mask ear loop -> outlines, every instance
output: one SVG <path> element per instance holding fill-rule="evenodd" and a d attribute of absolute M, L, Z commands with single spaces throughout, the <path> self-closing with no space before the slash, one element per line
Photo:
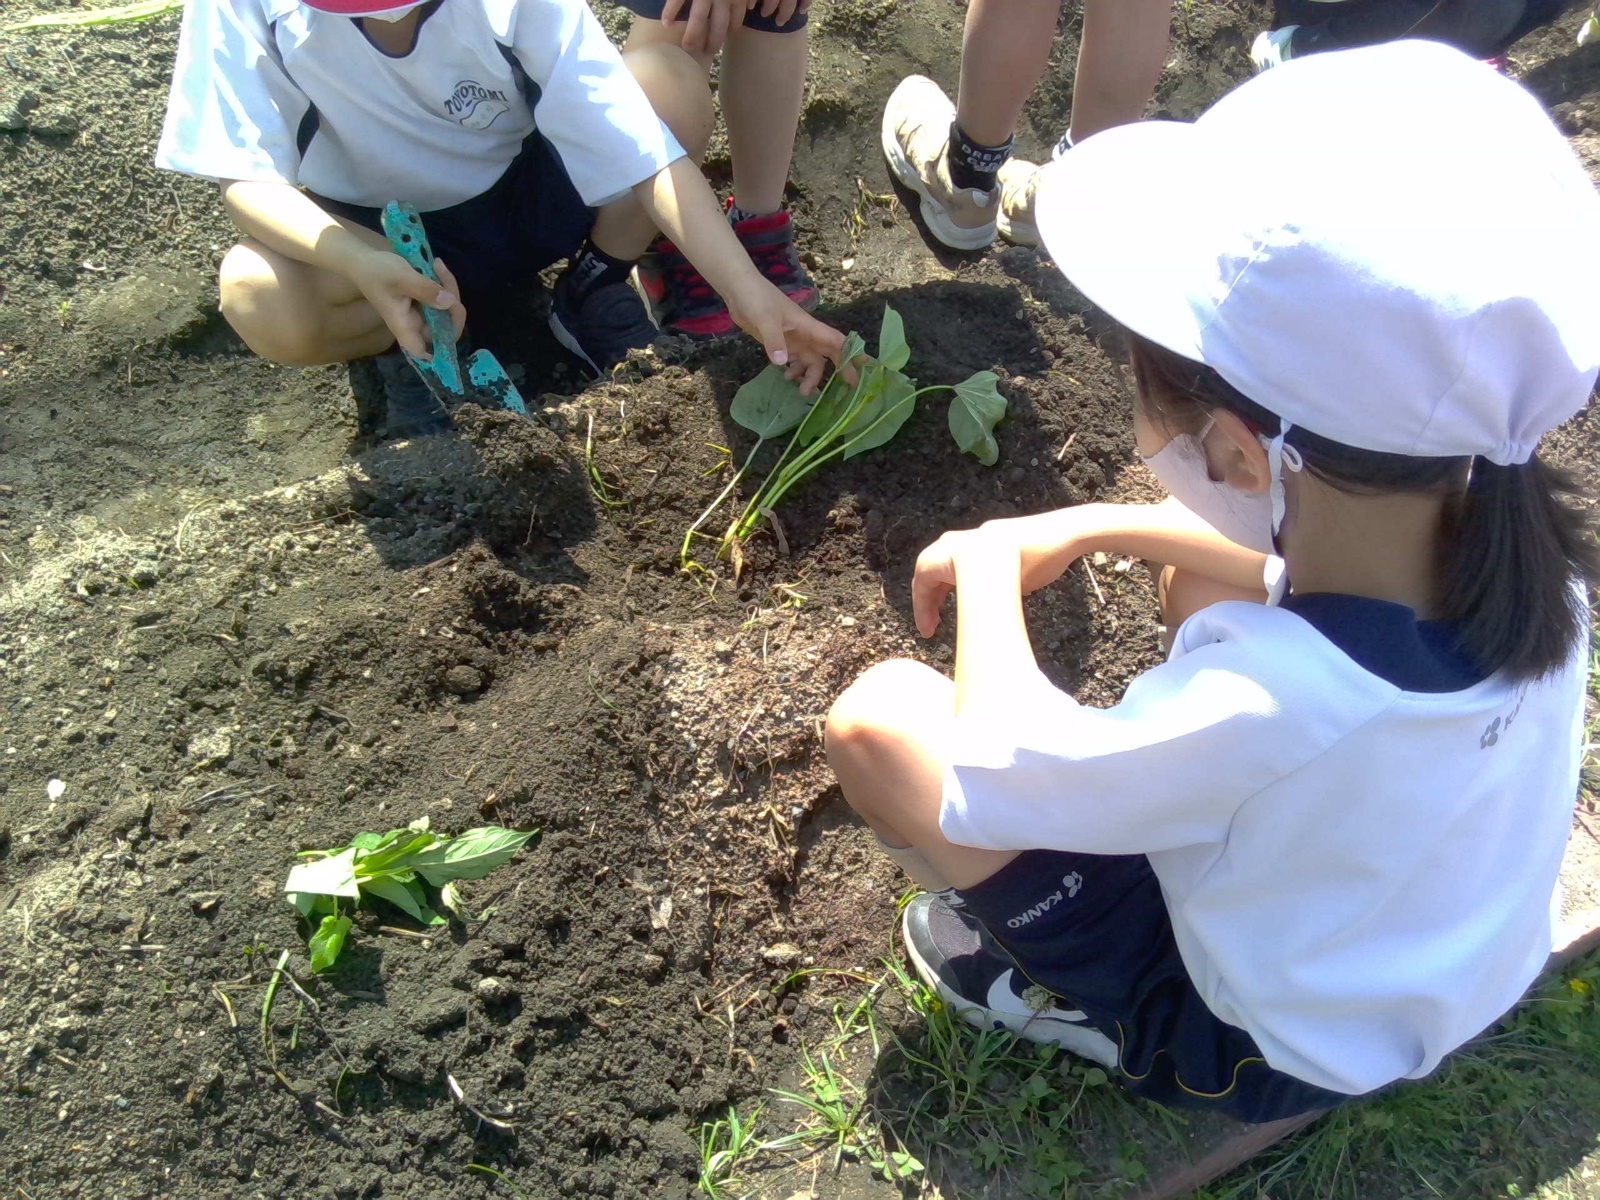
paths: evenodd
<path fill-rule="evenodd" d="M 1286 510 L 1285 492 L 1282 472 L 1284 465 L 1297 474 L 1303 469 L 1303 457 L 1295 446 L 1285 444 L 1285 438 L 1292 426 L 1284 420 L 1278 434 L 1270 440 L 1261 438 L 1267 451 L 1270 476 L 1269 490 L 1272 513 L 1271 534 L 1275 544 L 1280 533 Z"/>

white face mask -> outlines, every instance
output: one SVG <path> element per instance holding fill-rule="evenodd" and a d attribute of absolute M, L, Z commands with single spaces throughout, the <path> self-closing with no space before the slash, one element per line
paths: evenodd
<path fill-rule="evenodd" d="M 407 7 L 388 11 L 381 13 L 370 14 L 362 19 L 376 21 L 384 23 L 397 23 L 403 20 L 421 5 L 412 5 Z"/>
<path fill-rule="evenodd" d="M 1268 493 L 1245 493 L 1227 484 L 1211 480 L 1203 443 L 1216 421 L 1213 416 L 1198 434 L 1183 434 L 1173 437 L 1157 454 L 1140 458 L 1172 496 L 1230 540 L 1246 548 L 1266 554 L 1277 554 L 1276 541 L 1284 517 L 1283 465 L 1298 473 L 1303 464 L 1299 453 L 1291 446 L 1285 446 L 1283 440 L 1290 427 L 1285 421 L 1279 434 L 1272 438 L 1258 435 L 1268 454 L 1271 483 Z"/>

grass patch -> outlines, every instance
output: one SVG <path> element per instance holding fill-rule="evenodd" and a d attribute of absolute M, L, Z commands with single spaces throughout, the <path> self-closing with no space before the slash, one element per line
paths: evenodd
<path fill-rule="evenodd" d="M 895 958 L 883 960 L 881 974 L 807 972 L 819 985 L 833 975 L 868 985 L 832 1001 L 833 1034 L 804 1052 L 801 1085 L 741 1121 L 735 1110 L 703 1127 L 701 1190 L 715 1200 L 767 1193 L 746 1179 L 799 1166 L 828 1173 L 855 1162 L 883 1180 L 935 1182 L 949 1200 L 978 1195 L 1077 1198 L 1129 1196 L 1164 1169 L 1190 1160 L 1189 1144 L 1204 1144 L 1218 1120 L 1210 1115 L 1172 1110 L 1127 1096 L 1097 1067 L 1066 1053 L 968 1026 Z M 1593 954 L 1546 981 L 1502 1027 L 1459 1051 L 1435 1077 L 1337 1111 L 1196 1195 L 1198 1200 L 1377 1200 L 1381 1197 L 1589 1197 L 1574 1168 L 1596 1149 L 1600 1121 L 1600 954 Z"/>

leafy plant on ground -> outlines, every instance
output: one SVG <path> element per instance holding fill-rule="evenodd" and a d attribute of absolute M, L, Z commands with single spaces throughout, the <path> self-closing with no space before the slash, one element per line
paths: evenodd
<path fill-rule="evenodd" d="M 992 371 L 981 371 L 958 384 L 920 387 L 901 370 L 911 357 L 900 315 L 886 304 L 881 326 L 877 358 L 865 354 L 865 343 L 856 332 L 847 336 L 842 361 L 855 365 L 856 383 L 850 383 L 841 369 L 835 372 L 814 403 L 806 400 L 780 367 L 769 366 L 738 390 L 730 410 L 734 420 L 757 435 L 757 441 L 740 469 L 686 533 L 680 552 L 680 565 L 689 569 L 692 538 L 739 484 L 765 442 L 793 431 L 789 443 L 759 490 L 720 540 L 720 554 L 731 554 L 797 485 L 829 461 L 849 459 L 890 442 L 910 416 L 919 397 L 938 391 L 954 392 L 946 419 L 957 446 L 986 465 L 995 465 L 999 451 L 991 430 L 1006 414 L 1006 400 L 998 393 L 998 376 Z"/>
<path fill-rule="evenodd" d="M 437 893 L 439 904 L 454 912 L 460 903 L 453 890 L 454 881 L 479 879 L 508 861 L 535 835 L 496 827 L 474 828 L 454 837 L 431 832 L 426 817 L 383 834 L 363 832 L 338 849 L 302 851 L 300 857 L 308 859 L 291 869 L 284 890 L 300 915 L 317 924 L 308 941 L 313 972 L 323 972 L 334 966 L 353 924 L 349 912 L 363 900 L 382 899 L 424 925 L 444 925 L 447 919 L 434 910 L 430 889 Z"/>
<path fill-rule="evenodd" d="M 99 26 L 141 21 L 183 9 L 184 0 L 139 0 L 134 3 L 112 8 L 49 13 L 36 15 L 22 22 L 4 27 L 8 33 L 41 28 Z"/>

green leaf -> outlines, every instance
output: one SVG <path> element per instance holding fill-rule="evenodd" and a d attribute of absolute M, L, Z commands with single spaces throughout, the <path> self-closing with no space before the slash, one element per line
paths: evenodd
<path fill-rule="evenodd" d="M 310 961 L 313 973 L 322 973 L 333 966 L 343 948 L 347 936 L 352 924 L 351 917 L 329 916 L 324 918 L 319 927 L 309 940 Z"/>
<path fill-rule="evenodd" d="M 903 374 L 875 363 L 869 370 L 876 372 L 878 377 L 873 380 L 872 387 L 876 393 L 859 417 L 852 421 L 846 436 L 858 429 L 865 431 L 858 438 L 850 441 L 842 457 L 847 460 L 890 441 L 914 411 L 915 383 Z"/>
<path fill-rule="evenodd" d="M 810 402 L 800 395 L 798 383 L 785 377 L 783 366 L 768 365 L 761 373 L 740 388 L 733 399 L 730 412 L 734 420 L 763 439 L 776 437 L 793 429 L 803 421 L 811 410 Z"/>
<path fill-rule="evenodd" d="M 404 884 L 387 876 L 364 881 L 361 886 L 363 893 L 389 902 L 419 922 L 429 924 L 440 923 L 439 918 L 427 908 L 425 895 L 418 884 Z"/>
<path fill-rule="evenodd" d="M 992 434 L 993 427 L 1006 415 L 1006 402 L 997 389 L 998 377 L 993 371 L 979 371 L 955 387 L 956 394 L 949 407 L 948 422 L 951 434 L 962 451 L 971 453 L 984 465 L 995 465 L 999 455 L 998 445 Z"/>
<path fill-rule="evenodd" d="M 355 898 L 359 893 L 354 873 L 355 848 L 347 848 L 337 854 L 293 866 L 283 889 L 288 893 L 341 896 Z"/>
<path fill-rule="evenodd" d="M 855 400 L 859 385 L 853 387 L 837 369 L 800 426 L 797 437 L 801 445 L 808 446 L 835 424 Z M 857 333 L 851 332 L 846 338 L 840 361 L 849 363 L 865 355 L 865 343 Z M 867 364 L 859 367 L 861 374 L 858 379 L 864 383 Z"/>
<path fill-rule="evenodd" d="M 902 318 L 894 309 L 886 304 L 880 330 L 877 360 L 891 371 L 901 371 L 909 361 L 910 351 L 905 336 Z"/>
<path fill-rule="evenodd" d="M 395 870 L 407 869 L 413 866 L 412 858 L 441 842 L 440 835 L 426 832 L 398 838 L 385 849 L 365 856 L 356 865 L 357 877 L 364 879 Z"/>
<path fill-rule="evenodd" d="M 385 846 L 403 831 L 396 830 L 385 834 L 366 832 L 356 835 L 349 844 L 349 848 L 353 848 L 365 853 L 370 853 Z"/>
<path fill-rule="evenodd" d="M 479 879 L 509 860 L 535 835 L 531 832 L 522 833 L 498 827 L 484 827 L 471 830 L 445 842 L 428 848 L 409 862 L 430 885 L 439 886 L 456 879 Z"/>
<path fill-rule="evenodd" d="M 291 892 L 287 894 L 287 898 L 296 909 L 300 916 L 309 918 L 318 897 L 310 893 Z"/>

